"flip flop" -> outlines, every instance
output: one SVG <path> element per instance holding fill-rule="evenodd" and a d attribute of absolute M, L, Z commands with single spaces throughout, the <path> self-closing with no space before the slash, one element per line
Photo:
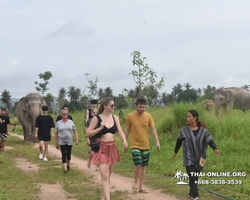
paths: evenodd
<path fill-rule="evenodd" d="M 138 193 L 138 188 L 135 188 L 133 184 L 132 187 L 132 192 L 137 193 Z"/>
<path fill-rule="evenodd" d="M 147 190 L 143 189 L 143 190 L 138 191 L 141 193 L 149 193 Z"/>

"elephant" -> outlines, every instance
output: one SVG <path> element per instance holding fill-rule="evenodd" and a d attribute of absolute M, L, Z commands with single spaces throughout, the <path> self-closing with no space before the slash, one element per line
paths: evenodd
<path fill-rule="evenodd" d="M 214 105 L 214 104 L 213 100 L 209 99 L 205 99 L 207 100 L 204 100 L 201 102 L 204 107 L 205 105 L 206 109 L 206 110 L 211 111 L 213 109 Z"/>
<path fill-rule="evenodd" d="M 230 111 L 232 109 L 239 109 L 244 111 L 250 108 L 250 94 L 246 89 L 238 87 L 229 87 L 227 88 L 217 89 L 214 94 L 215 108 L 215 113 L 218 118 L 220 108 L 221 106 Z"/>
<path fill-rule="evenodd" d="M 28 142 L 36 142 L 35 135 L 35 126 L 36 118 L 41 112 L 41 107 L 44 105 L 46 105 L 46 103 L 43 99 L 39 93 L 30 93 L 23 97 L 21 98 L 18 103 L 16 107 L 15 113 L 17 118 L 22 126 L 23 130 L 23 132 L 24 140 Z"/>

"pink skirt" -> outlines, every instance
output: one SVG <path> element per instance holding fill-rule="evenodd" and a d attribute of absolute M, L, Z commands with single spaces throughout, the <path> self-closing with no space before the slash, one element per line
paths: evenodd
<path fill-rule="evenodd" d="M 120 162 L 121 160 L 117 146 L 115 141 L 109 142 L 105 142 L 101 141 L 100 144 L 100 148 L 98 152 L 94 153 L 93 157 L 91 161 L 91 163 L 96 165 L 103 164 L 113 165 L 117 162 Z"/>

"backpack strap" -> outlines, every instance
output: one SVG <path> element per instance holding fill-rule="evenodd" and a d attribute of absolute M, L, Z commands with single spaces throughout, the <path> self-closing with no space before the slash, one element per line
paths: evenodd
<path fill-rule="evenodd" d="M 96 116 L 98 120 L 98 124 L 96 128 L 100 127 L 100 125 L 102 121 L 102 120 L 99 115 L 96 115 Z"/>
<path fill-rule="evenodd" d="M 102 120 L 99 115 L 96 115 L 96 116 L 98 120 L 98 124 L 96 128 L 99 128 L 101 124 Z M 92 137 L 96 138 L 101 138 L 102 134 L 100 131 L 99 133 L 98 133 Z"/>

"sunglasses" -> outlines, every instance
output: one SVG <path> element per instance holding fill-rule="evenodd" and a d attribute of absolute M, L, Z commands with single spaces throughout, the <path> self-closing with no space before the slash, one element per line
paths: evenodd
<path fill-rule="evenodd" d="M 68 115 L 68 113 L 64 113 L 61 115 Z"/>
<path fill-rule="evenodd" d="M 113 105 L 112 103 L 111 108 L 115 107 L 114 103 Z"/>

